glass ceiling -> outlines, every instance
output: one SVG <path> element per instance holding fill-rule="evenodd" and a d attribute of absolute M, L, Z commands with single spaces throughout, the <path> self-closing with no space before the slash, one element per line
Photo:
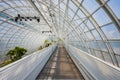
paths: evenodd
<path fill-rule="evenodd" d="M 114 65 L 120 67 L 120 11 L 119 9 L 120 5 L 120 0 L 0 0 L 0 62 L 4 61 L 6 59 L 5 55 L 8 51 L 16 46 L 20 46 L 24 47 L 28 49 L 28 54 L 29 54 L 36 50 L 41 45 L 42 45 L 45 39 L 50 38 L 50 36 L 54 36 L 59 37 L 63 39 L 64 43 L 74 46 L 88 53 Z M 35 20 L 30 21 L 30 20 L 25 21 L 24 18 L 21 22 L 19 19 L 16 23 L 15 18 L 18 14 L 25 17 L 33 17 L 35 16 L 40 17 L 40 23 Z M 52 31 L 52 33 L 43 33 L 43 31 Z"/>

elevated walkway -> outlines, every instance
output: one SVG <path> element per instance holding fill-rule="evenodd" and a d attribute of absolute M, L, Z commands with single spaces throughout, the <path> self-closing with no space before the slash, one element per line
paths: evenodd
<path fill-rule="evenodd" d="M 59 47 L 56 42 L 56 44 L 50 46 L 34 53 L 23 58 L 19 60 L 4 67 L 0 68 L 0 80 L 41 80 L 46 79 L 44 80 L 58 79 L 62 79 L 62 80 L 66 79 L 70 79 L 75 80 L 75 79 L 82 80 L 120 80 L 120 69 L 116 67 L 89 54 L 73 46 L 64 44 L 64 48 L 63 45 L 59 44 Z"/>
<path fill-rule="evenodd" d="M 43 69 L 39 74 L 36 79 L 36 80 L 45 79 L 75 79 L 84 80 L 83 76 L 81 74 L 71 59 L 67 52 L 62 45 L 60 45 L 53 54 L 50 58 L 46 65 L 45 65 Z"/>

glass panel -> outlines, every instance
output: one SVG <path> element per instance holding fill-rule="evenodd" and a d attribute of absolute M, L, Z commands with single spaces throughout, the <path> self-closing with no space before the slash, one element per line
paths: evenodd
<path fill-rule="evenodd" d="M 115 42 L 110 42 L 111 45 L 115 53 L 120 55 L 120 41 L 113 41 Z"/>
<path fill-rule="evenodd" d="M 4 8 L 0 6 L 0 11 L 3 11 L 4 9 Z"/>
<path fill-rule="evenodd" d="M 110 57 L 109 53 L 103 52 L 103 53 L 105 60 L 106 61 L 110 63 L 112 63 L 111 57 Z"/>
<path fill-rule="evenodd" d="M 95 12 L 93 16 L 94 18 L 98 23 L 100 26 L 108 23 L 112 21 L 111 20 L 108 16 L 103 9 L 99 9 L 96 13 Z"/>
<path fill-rule="evenodd" d="M 116 15 L 117 15 L 118 18 L 120 18 L 120 0 L 110 0 L 108 3 L 108 4 Z"/>
<path fill-rule="evenodd" d="M 2 2 L 0 2 L 0 6 L 4 8 L 5 9 L 9 8 L 10 7 L 6 4 Z"/>
<path fill-rule="evenodd" d="M 91 41 L 92 47 L 92 48 L 96 49 L 99 49 L 98 43 L 95 41 Z"/>
<path fill-rule="evenodd" d="M 62 2 L 60 5 L 60 8 L 65 11 L 66 7 Z"/>
<path fill-rule="evenodd" d="M 84 0 L 76 0 L 80 3 Z"/>
<path fill-rule="evenodd" d="M 108 39 L 120 39 L 120 34 L 114 24 L 110 24 L 112 25 L 108 25 L 104 27 L 102 27 L 103 32 L 104 32 Z"/>
<path fill-rule="evenodd" d="M 5 49 L 5 44 L 7 44 L 3 41 L 0 41 L 0 51 L 3 51 L 4 47 Z"/>
<path fill-rule="evenodd" d="M 103 60 L 103 56 L 101 52 L 101 51 L 94 50 L 97 57 Z"/>
<path fill-rule="evenodd" d="M 74 3 L 70 1 L 69 3 L 69 7 L 75 12 L 77 9 L 76 5 L 72 4 Z"/>
<path fill-rule="evenodd" d="M 94 40 L 94 39 L 91 33 L 89 32 L 86 33 L 88 39 L 90 40 Z"/>
<path fill-rule="evenodd" d="M 82 33 L 86 30 L 84 29 L 87 29 L 85 25 L 85 24 L 82 23 L 78 28 L 78 30 L 79 28 L 82 34 L 84 34 Z"/>
<path fill-rule="evenodd" d="M 95 1 L 97 0 L 84 0 L 83 5 L 87 10 L 91 13 L 96 10 L 99 6 L 97 2 Z"/>
<path fill-rule="evenodd" d="M 68 9 L 68 13 L 71 19 L 74 15 L 74 12 L 72 10 Z"/>
<path fill-rule="evenodd" d="M 15 2 L 17 5 L 18 6 L 23 6 L 23 4 L 19 1 L 15 1 Z"/>
<path fill-rule="evenodd" d="M 106 46 L 104 42 L 102 41 L 97 41 L 98 44 L 102 51 L 103 50 L 104 51 L 108 51 Z"/>
<path fill-rule="evenodd" d="M 97 40 L 101 40 L 101 38 L 99 34 L 96 30 L 93 30 L 92 32 L 96 39 Z"/>
<path fill-rule="evenodd" d="M 52 1 L 56 4 L 58 4 L 58 0 L 54 0 Z"/>
<path fill-rule="evenodd" d="M 77 22 L 78 25 L 82 22 L 80 18 L 79 20 L 79 17 L 77 15 L 74 17 L 74 21 Z"/>
<path fill-rule="evenodd" d="M 14 1 L 5 1 L 12 7 L 16 7 L 16 5 L 12 2 Z"/>
<path fill-rule="evenodd" d="M 93 29 L 94 27 L 92 23 L 88 20 L 87 19 L 86 23 L 89 28 L 89 29 Z"/>
<path fill-rule="evenodd" d="M 85 27 L 84 32 L 88 31 L 88 29 L 89 28 Z"/>
<path fill-rule="evenodd" d="M 77 14 L 82 18 L 85 18 L 86 17 L 80 9 Z"/>
<path fill-rule="evenodd" d="M 116 57 L 120 68 L 120 56 L 116 55 Z"/>

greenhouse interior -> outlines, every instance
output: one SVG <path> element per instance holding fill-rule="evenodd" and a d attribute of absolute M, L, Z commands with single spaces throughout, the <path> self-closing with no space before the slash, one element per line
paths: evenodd
<path fill-rule="evenodd" d="M 69 80 L 120 80 L 120 0 L 0 0 L 0 80 L 58 80 L 56 79 Z"/>

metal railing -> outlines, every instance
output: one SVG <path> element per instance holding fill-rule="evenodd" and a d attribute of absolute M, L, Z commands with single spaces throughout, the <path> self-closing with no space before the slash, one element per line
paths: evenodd
<path fill-rule="evenodd" d="M 46 63 L 51 55 L 55 49 L 57 45 L 56 43 L 55 45 L 53 45 L 42 50 L 35 52 L 34 53 L 23 58 L 4 67 L 0 68 L 0 80 L 35 80 L 35 79 Z"/>
<path fill-rule="evenodd" d="M 70 45 L 68 45 L 64 47 L 66 48 L 66 49 L 76 65 L 83 75 L 86 80 L 120 80 L 120 68 L 117 67 L 112 65 L 113 64 L 111 64 L 99 59 L 100 58 L 97 58 L 83 51 L 82 51 L 79 49 Z"/>

